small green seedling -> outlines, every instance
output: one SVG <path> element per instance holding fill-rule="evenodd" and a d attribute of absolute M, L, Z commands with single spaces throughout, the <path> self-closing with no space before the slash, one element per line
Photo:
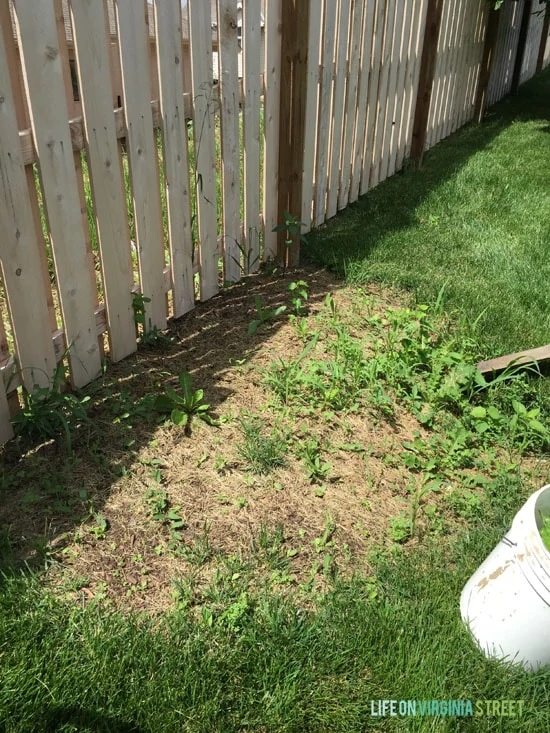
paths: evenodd
<path fill-rule="evenodd" d="M 179 394 L 171 387 L 167 387 L 165 393 L 158 396 L 154 404 L 156 411 L 170 414 L 170 418 L 175 425 L 184 427 L 185 436 L 191 435 L 191 425 L 194 415 L 210 425 L 217 426 L 219 425 L 208 413 L 210 405 L 203 402 L 204 393 L 202 389 L 193 390 L 191 375 L 187 372 L 181 372 L 179 376 L 179 383 L 183 392 Z"/>
<path fill-rule="evenodd" d="M 275 232 L 285 232 L 285 244 L 288 250 L 290 249 L 297 239 L 299 242 L 307 242 L 306 237 L 301 232 L 302 227 L 307 225 L 306 224 L 285 210 L 283 213 L 284 222 L 274 227 L 272 231 Z M 284 276 L 286 269 L 286 263 L 282 262 Z"/>
<path fill-rule="evenodd" d="M 166 335 L 155 326 L 153 326 L 150 318 L 149 321 L 149 326 L 147 329 L 145 309 L 145 305 L 151 302 L 151 298 L 145 296 L 140 293 L 134 293 L 132 302 L 132 306 L 134 314 L 134 320 L 137 327 L 141 326 L 140 343 L 152 347 L 167 346 L 171 344 L 175 341 L 175 337 Z"/>
<path fill-rule="evenodd" d="M 267 307 L 263 307 L 260 296 L 256 295 L 255 298 L 256 309 L 258 317 L 249 324 L 248 331 L 248 335 L 253 335 L 261 325 L 273 319 L 286 311 L 286 306 L 280 306 L 274 309 Z"/>
<path fill-rule="evenodd" d="M 307 282 L 300 279 L 299 281 L 291 282 L 289 286 L 290 296 L 290 300 L 296 316 L 304 315 L 306 303 L 308 299 L 308 289 L 309 287 Z"/>

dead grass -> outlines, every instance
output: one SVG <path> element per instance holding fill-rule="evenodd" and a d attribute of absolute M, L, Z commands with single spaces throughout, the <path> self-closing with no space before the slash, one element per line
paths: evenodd
<path fill-rule="evenodd" d="M 200 603 L 201 591 L 246 567 L 248 584 L 273 586 L 283 591 L 320 590 L 335 571 L 349 577 L 355 570 L 368 575 L 369 551 L 393 543 L 387 538 L 391 519 L 407 508 L 407 484 L 412 479 L 409 471 L 394 460 L 404 440 L 411 440 L 420 427 L 416 420 L 398 406 L 391 421 L 367 411 L 344 414 L 269 409 L 270 394 L 262 384 L 261 369 L 278 357 L 288 359 L 301 353 L 303 344 L 289 320 L 282 316 L 249 337 L 246 328 L 255 315 L 254 296 L 259 293 L 265 305 L 285 304 L 290 279 L 306 279 L 310 285 L 310 319 L 315 318 L 327 293 L 331 292 L 340 311 L 352 317 L 359 304 L 352 290 L 324 271 L 304 269 L 282 278 L 258 276 L 220 294 L 170 326 L 176 342 L 165 351 L 143 348 L 133 357 L 110 367 L 102 383 L 94 385 L 93 432 L 83 427 L 75 437 L 76 460 L 69 462 L 62 447 L 50 444 L 18 457 L 12 444 L 3 451 L 4 475 L 12 478 L 0 509 L 17 560 L 50 565 L 50 581 L 67 592 L 111 601 L 118 606 L 155 612 L 174 606 L 174 580 L 192 579 L 189 603 Z M 302 462 L 288 450 L 285 465 L 264 476 L 252 474 L 236 447 L 242 438 L 236 418 L 244 412 L 261 415 L 267 430 L 276 425 L 295 440 L 314 436 L 323 448 L 323 459 L 332 465 L 325 482 L 310 482 Z M 194 388 L 202 388 L 215 416 L 223 419 L 219 429 L 194 420 L 191 437 L 185 438 L 181 428 L 137 418 L 135 404 L 145 395 L 162 391 L 183 369 L 192 373 Z M 176 540 L 169 521 L 151 517 L 151 492 L 161 491 L 184 524 Z M 374 314 L 405 302 L 406 296 L 374 285 L 368 287 L 368 303 Z M 107 525 L 102 534 L 93 516 L 99 513 Z M 420 517 L 417 538 L 426 529 Z"/>

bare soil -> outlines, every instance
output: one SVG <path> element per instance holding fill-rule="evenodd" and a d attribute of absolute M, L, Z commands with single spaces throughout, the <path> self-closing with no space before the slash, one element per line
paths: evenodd
<path fill-rule="evenodd" d="M 225 291 L 170 325 L 174 343 L 165 349 L 140 347 L 136 355 L 108 368 L 103 379 L 92 385 L 94 427 L 83 426 L 74 433 L 75 460 L 69 460 L 62 439 L 20 454 L 13 443 L 3 450 L 4 491 L 0 496 L 0 518 L 16 561 L 48 567 L 51 581 L 63 593 L 111 602 L 117 606 L 155 612 L 172 608 L 182 582 L 192 577 L 192 603 L 223 576 L 231 578 L 245 569 L 252 585 L 268 585 L 281 590 L 320 589 L 333 574 L 369 573 L 369 553 L 374 549 L 395 544 L 388 535 L 392 519 L 407 509 L 407 486 L 412 476 L 397 460 L 402 442 L 421 429 L 416 420 L 398 406 L 391 421 L 366 410 L 348 414 L 329 414 L 318 411 L 269 409 L 273 396 L 262 382 L 262 369 L 278 358 L 288 359 L 301 353 L 304 345 L 286 314 L 265 325 L 250 337 L 247 328 L 256 315 L 253 296 L 260 295 L 265 306 L 288 303 L 288 282 L 303 278 L 310 286 L 309 318 L 314 318 L 331 292 L 340 310 L 353 314 L 357 304 L 353 291 L 325 271 L 304 267 L 283 277 L 259 275 Z M 294 440 L 315 436 L 324 447 L 323 459 L 331 464 L 330 475 L 325 482 L 311 482 L 301 461 L 289 449 L 286 464 L 265 475 L 255 475 L 237 450 L 243 439 L 238 418 L 244 412 L 260 415 L 267 431 L 276 425 Z M 176 386 L 179 372 L 190 371 L 195 389 L 201 389 L 221 427 L 212 427 L 195 418 L 189 438 L 175 425 L 136 415 L 136 404 L 144 395 L 162 392 L 167 385 Z M 407 295 L 373 285 L 368 287 L 369 307 L 375 312 L 406 303 Z M 175 535 L 167 518 L 153 518 L 153 496 L 164 490 L 171 510 L 185 522 Z M 410 546 L 422 539 L 423 522 L 420 516 L 417 537 Z"/>

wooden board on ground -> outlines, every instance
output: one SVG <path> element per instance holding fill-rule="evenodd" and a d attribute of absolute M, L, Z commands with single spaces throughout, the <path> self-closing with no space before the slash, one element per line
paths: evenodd
<path fill-rule="evenodd" d="M 194 308 L 194 287 L 192 253 L 192 235 L 188 152 L 187 129 L 183 107 L 182 45 L 181 12 L 178 0 L 167 2 L 154 1 L 154 7 L 157 41 L 158 67 L 163 143 L 167 217 L 173 287 L 173 314 L 177 318 Z"/>
<path fill-rule="evenodd" d="M 477 365 L 478 370 L 483 374 L 489 374 L 502 371 L 509 366 L 523 366 L 547 364 L 550 360 L 550 344 L 544 346 L 514 353 L 493 359 L 479 362 Z"/>

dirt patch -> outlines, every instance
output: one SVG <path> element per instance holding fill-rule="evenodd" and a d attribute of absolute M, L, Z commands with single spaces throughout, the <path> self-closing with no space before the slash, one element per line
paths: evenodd
<path fill-rule="evenodd" d="M 304 268 L 282 277 L 256 276 L 226 291 L 171 324 L 172 345 L 163 350 L 142 347 L 135 356 L 108 368 L 105 377 L 91 387 L 93 426 L 82 426 L 73 433 L 75 456 L 69 460 L 62 442 L 37 447 L 21 457 L 13 445 L 5 447 L 3 459 L 4 489 L 0 508 L 7 546 L 14 560 L 49 566 L 51 581 L 64 591 L 152 612 L 164 610 L 185 597 L 186 604 L 205 601 L 203 591 L 224 580 L 230 583 L 246 577 L 247 586 L 267 584 L 282 589 L 320 590 L 335 573 L 369 572 L 368 559 L 371 549 L 394 544 L 389 532 L 392 520 L 409 512 L 411 473 L 398 459 L 404 443 L 423 431 L 417 420 L 395 404 L 391 420 L 365 407 L 345 412 L 299 407 L 284 409 L 264 382 L 265 371 L 273 362 L 296 360 L 305 348 L 298 321 L 285 314 L 263 325 L 253 336 L 248 334 L 248 325 L 256 317 L 255 296 L 260 296 L 264 307 L 289 306 L 289 282 L 301 279 L 309 283 L 308 323 L 326 309 L 325 300 L 330 293 L 335 307 L 351 319 L 366 307 L 373 315 L 404 304 L 407 296 L 372 285 L 360 295 L 324 271 Z M 192 375 L 194 389 L 201 389 L 221 427 L 212 427 L 195 418 L 188 438 L 181 428 L 158 419 L 144 399 L 178 385 L 178 374 L 184 370 Z M 275 431 L 285 443 L 281 464 L 266 474 L 255 474 L 239 449 L 244 436 L 239 417 L 256 415 L 260 443 Z M 309 476 L 307 463 L 297 447 L 314 441 L 319 457 L 319 475 Z M 420 516 L 413 546 L 428 528 Z"/>

